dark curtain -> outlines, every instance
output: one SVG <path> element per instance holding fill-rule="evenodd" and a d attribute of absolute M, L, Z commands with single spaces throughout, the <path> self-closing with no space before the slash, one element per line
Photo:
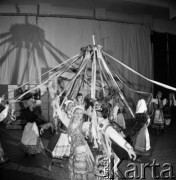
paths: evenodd
<path fill-rule="evenodd" d="M 154 80 L 158 81 L 162 83 L 168 84 L 168 66 L 167 49 L 167 33 L 164 33 L 152 32 L 152 37 L 153 53 L 153 64 Z M 162 91 L 164 95 L 165 94 L 167 93 L 167 89 L 161 87 L 156 85 L 154 85 L 154 98 L 156 95 L 157 91 Z"/>
<path fill-rule="evenodd" d="M 169 84 L 174 87 L 176 87 L 176 35 L 168 34 L 168 42 L 169 58 Z"/>
<path fill-rule="evenodd" d="M 176 65 L 176 35 L 165 33 L 152 32 L 151 38 L 153 47 L 153 64 L 154 70 L 153 68 L 154 74 L 154 80 L 167 84 L 171 86 L 176 87 L 176 69 L 175 71 Z M 154 85 L 154 96 L 156 95 L 157 91 L 162 91 L 164 96 L 168 96 L 169 90 L 156 85 Z"/>

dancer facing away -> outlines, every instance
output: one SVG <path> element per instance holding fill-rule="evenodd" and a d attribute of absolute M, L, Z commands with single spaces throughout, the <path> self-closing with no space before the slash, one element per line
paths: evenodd
<path fill-rule="evenodd" d="M 27 121 L 27 123 L 24 129 L 22 136 L 20 145 L 19 145 L 21 149 L 25 154 L 25 156 L 31 155 L 34 156 L 37 154 L 42 153 L 43 147 L 43 145 L 41 140 L 39 136 L 39 131 L 38 126 L 42 125 L 41 124 L 46 122 L 45 118 L 37 111 L 35 111 L 36 104 L 34 99 L 32 99 L 32 95 L 31 94 L 27 94 L 25 97 L 26 102 L 27 100 L 26 107 L 24 110 L 24 117 Z"/>
<path fill-rule="evenodd" d="M 54 106 L 56 107 L 52 110 L 54 110 L 55 118 L 57 118 L 60 123 L 60 128 L 58 129 L 58 133 L 55 133 L 52 137 L 48 144 L 47 149 L 46 147 L 46 152 L 50 160 L 48 167 L 48 170 L 51 171 L 51 168 L 55 160 L 61 160 L 65 157 L 69 157 L 70 153 L 70 145 L 68 137 L 67 126 L 65 126 L 65 124 L 60 121 L 60 118 L 63 119 L 64 123 L 66 120 L 66 122 L 71 120 L 71 115 L 73 107 L 73 101 L 69 100 L 66 100 L 64 103 L 64 109 L 60 110 L 60 114 L 59 115 L 58 109 L 60 109 L 60 99 L 57 95 L 54 100 L 55 101 Z M 44 129 L 47 129 L 52 126 L 52 123 L 48 123 L 41 126 L 41 130 L 40 133 L 42 134 Z M 60 163 L 60 167 L 64 167 L 61 161 Z"/>
<path fill-rule="evenodd" d="M 148 126 L 150 122 L 150 119 L 148 115 L 147 114 L 147 108 L 146 103 L 144 99 L 142 99 L 138 101 L 136 109 L 135 125 L 134 126 L 131 135 L 131 143 L 134 148 L 135 151 L 137 155 L 137 161 L 141 162 L 142 159 L 141 159 L 145 154 L 145 156 L 150 155 L 150 153 L 149 151 L 151 147 L 150 146 L 150 139 L 148 130 Z"/>

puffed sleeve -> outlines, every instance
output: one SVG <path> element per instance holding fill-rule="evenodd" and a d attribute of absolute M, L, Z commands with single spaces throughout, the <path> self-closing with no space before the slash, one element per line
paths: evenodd
<path fill-rule="evenodd" d="M 63 124 L 67 127 L 69 126 L 70 122 L 70 120 L 65 112 L 61 110 L 60 105 L 57 109 L 57 113 L 59 118 Z"/>
<path fill-rule="evenodd" d="M 86 137 L 88 136 L 90 132 L 91 122 L 84 122 L 82 126 L 82 131 L 85 133 Z"/>

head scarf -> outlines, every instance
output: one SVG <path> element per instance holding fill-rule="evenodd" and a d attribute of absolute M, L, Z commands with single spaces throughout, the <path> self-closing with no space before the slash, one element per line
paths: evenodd
<path fill-rule="evenodd" d="M 136 113 L 143 113 L 147 111 L 147 108 L 146 103 L 144 99 L 142 99 L 138 101 L 136 109 Z"/>
<path fill-rule="evenodd" d="M 65 109 L 67 109 L 69 103 L 73 103 L 73 101 L 71 100 L 67 100 L 63 103 L 65 104 Z"/>
<path fill-rule="evenodd" d="M 78 105 L 74 107 L 72 111 L 72 115 L 74 113 L 76 109 L 82 109 L 80 110 L 84 111 L 84 107 L 80 105 Z"/>

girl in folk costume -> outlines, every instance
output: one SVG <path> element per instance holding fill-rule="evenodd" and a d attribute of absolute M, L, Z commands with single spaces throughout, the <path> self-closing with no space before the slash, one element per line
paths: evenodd
<path fill-rule="evenodd" d="M 39 131 L 38 126 L 40 126 L 42 121 L 44 121 L 46 122 L 45 118 L 37 112 L 35 110 L 36 105 L 35 100 L 32 99 L 32 95 L 28 94 L 26 96 L 27 103 L 26 101 L 26 106 L 27 106 L 24 110 L 24 118 L 26 119 L 27 123 L 24 129 L 21 140 L 20 147 L 25 154 L 25 156 L 31 155 L 34 156 L 37 154 L 42 153 L 43 147 L 43 145 L 39 136 Z"/>
<path fill-rule="evenodd" d="M 83 123 L 83 116 L 84 108 L 81 106 L 75 106 L 73 110 L 72 116 L 72 120 L 69 125 L 68 128 L 68 133 L 70 138 L 71 146 L 71 152 L 69 162 L 69 172 L 70 180 L 95 180 L 95 176 L 93 172 L 94 164 L 94 158 L 87 143 L 85 139 L 85 136 L 83 132 L 86 128 L 86 123 L 87 122 Z"/>
<path fill-rule="evenodd" d="M 152 126 L 153 130 L 153 134 L 155 129 L 156 130 L 158 135 L 159 134 L 162 132 L 160 131 L 164 129 L 164 124 L 165 126 L 164 122 L 163 109 L 163 104 L 164 106 L 162 99 L 161 100 L 162 96 L 162 92 L 159 91 L 157 94 L 156 99 L 152 99 L 154 111 L 153 116 L 153 124 Z"/>
<path fill-rule="evenodd" d="M 93 172 L 93 156 L 85 139 L 84 140 L 83 128 L 84 130 L 83 121 L 83 116 L 84 108 L 81 106 L 75 106 L 72 110 L 72 114 L 68 114 L 66 112 L 62 111 L 60 105 L 57 110 L 57 111 L 59 118 L 65 127 L 68 128 L 68 133 L 70 141 L 71 147 L 70 145 L 71 148 L 69 152 L 70 156 L 69 163 L 69 176 L 71 180 L 78 180 L 82 179 L 87 180 L 95 180 L 95 178 L 92 172 Z M 66 105 L 66 109 L 67 107 L 70 113 L 71 108 L 67 106 L 70 106 L 74 103 L 68 99 L 65 103 Z M 64 139 L 59 140 L 62 141 L 66 142 L 66 140 Z M 61 154 L 64 151 L 60 151 Z M 42 128 L 45 129 L 44 125 Z"/>
<path fill-rule="evenodd" d="M 53 105 L 54 114 L 54 118 L 58 118 L 58 119 L 60 122 L 60 128 L 58 129 L 58 133 L 54 134 L 50 141 L 49 141 L 46 151 L 47 154 L 51 160 L 48 166 L 48 170 L 51 171 L 51 167 L 53 163 L 53 161 L 57 159 L 61 159 L 64 157 L 69 157 L 70 153 L 70 143 L 69 143 L 67 130 L 68 124 L 67 126 L 62 122 L 70 122 L 73 106 L 73 101 L 69 100 L 66 100 L 64 103 L 65 107 L 64 110 L 61 110 L 60 104 L 60 100 L 59 96 L 56 96 Z M 42 134 L 44 128 L 45 129 L 46 129 L 53 125 L 51 124 L 53 123 L 48 123 L 44 125 L 43 124 L 41 131 Z M 60 167 L 63 167 L 63 165 L 61 162 Z"/>
<path fill-rule="evenodd" d="M 136 111 L 135 124 L 132 130 L 131 137 L 131 143 L 134 148 L 135 151 L 138 156 L 138 160 L 140 160 L 139 157 L 140 159 L 142 155 L 149 155 L 149 151 L 151 147 L 150 146 L 150 139 L 148 130 L 148 126 L 150 122 L 150 119 L 148 115 L 147 114 L 147 108 L 146 103 L 144 99 L 140 99 L 137 104 Z"/>

